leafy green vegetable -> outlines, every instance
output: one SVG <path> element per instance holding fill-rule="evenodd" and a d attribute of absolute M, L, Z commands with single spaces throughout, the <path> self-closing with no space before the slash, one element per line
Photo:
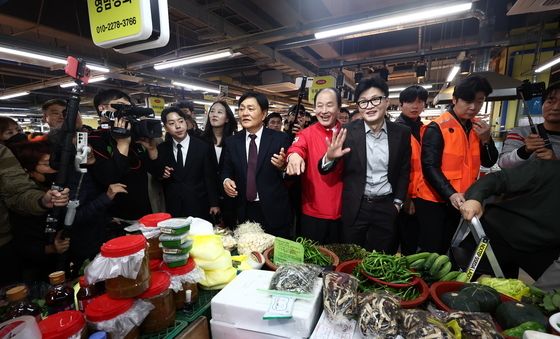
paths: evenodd
<path fill-rule="evenodd" d="M 354 244 L 329 244 L 323 246 L 328 249 L 334 253 L 339 257 L 340 261 L 347 261 L 351 260 L 362 259 L 366 257 L 369 253 L 367 250 L 358 245 Z"/>
<path fill-rule="evenodd" d="M 303 237 L 298 237 L 295 241 L 303 245 L 304 251 L 304 262 L 310 264 L 314 264 L 323 267 L 332 265 L 332 259 L 328 256 L 320 252 L 317 247 L 318 245 L 317 243 Z"/>

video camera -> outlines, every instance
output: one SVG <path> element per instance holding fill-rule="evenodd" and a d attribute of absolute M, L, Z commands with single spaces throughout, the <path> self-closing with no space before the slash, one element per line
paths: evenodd
<path fill-rule="evenodd" d="M 546 89 L 546 86 L 544 82 L 532 83 L 528 80 L 524 80 L 520 86 L 516 88 L 518 98 L 523 100 L 528 101 L 536 97 L 542 97 Z"/>
<path fill-rule="evenodd" d="M 162 128 L 161 121 L 157 119 L 154 119 L 154 111 L 150 108 L 137 107 L 132 105 L 118 104 L 111 104 L 112 109 L 113 108 L 117 110 L 115 112 L 107 111 L 100 113 L 110 120 L 111 132 L 115 138 L 126 138 L 130 136 L 134 139 L 143 138 L 154 139 L 162 136 Z M 114 121 L 119 118 L 125 118 L 131 125 L 131 129 L 122 128 L 113 126 Z"/>

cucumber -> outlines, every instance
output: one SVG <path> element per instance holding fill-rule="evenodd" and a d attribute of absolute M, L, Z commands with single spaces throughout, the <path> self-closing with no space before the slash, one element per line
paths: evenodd
<path fill-rule="evenodd" d="M 434 276 L 435 279 L 439 280 L 449 273 L 451 270 L 452 265 L 450 261 L 447 261 L 443 266 Z"/>
<path fill-rule="evenodd" d="M 467 273 L 465 272 L 461 272 L 455 279 L 455 281 L 462 282 L 466 282 L 467 278 Z"/>
<path fill-rule="evenodd" d="M 421 259 L 425 259 L 432 253 L 428 252 L 419 252 L 421 253 L 416 253 L 405 257 L 409 264 L 411 264 L 416 261 Z"/>
<path fill-rule="evenodd" d="M 432 265 L 429 272 L 432 277 L 436 277 L 437 274 L 443 266 L 444 265 L 448 262 L 449 262 L 449 257 L 445 255 L 439 255 Z"/>
<path fill-rule="evenodd" d="M 556 308 L 560 308 L 560 295 L 557 291 L 552 297 L 552 302 Z"/>
<path fill-rule="evenodd" d="M 428 271 L 432 266 L 434 262 L 439 256 L 439 254 L 437 253 L 431 253 L 426 259 L 425 263 L 424 261 L 423 269 L 426 271 Z"/>
<path fill-rule="evenodd" d="M 419 259 L 410 264 L 410 268 L 414 269 L 418 269 L 422 268 L 424 263 L 426 259 Z"/>
<path fill-rule="evenodd" d="M 457 277 L 461 272 L 459 271 L 451 271 L 445 275 L 440 279 L 438 280 L 443 281 L 452 281 L 456 279 Z"/>

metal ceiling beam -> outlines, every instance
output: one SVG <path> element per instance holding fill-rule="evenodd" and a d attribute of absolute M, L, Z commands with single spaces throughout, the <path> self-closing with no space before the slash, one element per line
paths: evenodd
<path fill-rule="evenodd" d="M 203 20 L 208 24 L 208 26 L 219 32 L 224 32 L 227 36 L 231 35 L 232 37 L 246 35 L 247 33 L 215 14 L 207 12 L 204 7 L 200 6 L 193 2 L 178 0 L 170 0 L 168 5 L 190 16 L 193 16 Z M 256 46 L 251 46 L 260 53 L 265 55 L 273 60 L 286 65 L 306 75 L 313 75 L 314 72 L 279 53 L 277 53 L 272 49 L 266 46 L 258 45 Z"/>

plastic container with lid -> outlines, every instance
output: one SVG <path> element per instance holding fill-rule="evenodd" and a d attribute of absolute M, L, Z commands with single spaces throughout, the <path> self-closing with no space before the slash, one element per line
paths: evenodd
<path fill-rule="evenodd" d="M 78 311 L 84 312 L 87 307 L 92 300 L 102 294 L 102 292 L 95 284 L 91 285 L 87 284 L 84 276 L 79 277 L 79 284 L 80 288 L 78 291 L 76 296 L 78 305 Z"/>
<path fill-rule="evenodd" d="M 45 303 L 47 307 L 48 313 L 50 315 L 60 312 L 75 309 L 74 298 L 74 291 L 71 287 L 66 284 L 64 271 L 57 271 L 50 274 L 49 275 L 50 286 L 45 297 Z"/>
<path fill-rule="evenodd" d="M 170 248 L 164 247 L 162 248 L 163 252 L 163 254 L 176 254 L 174 255 L 181 254 L 188 254 L 192 248 L 192 243 L 193 243 L 192 239 L 187 239 L 184 243 L 180 244 L 177 248 Z"/>
<path fill-rule="evenodd" d="M 182 244 L 190 240 L 189 232 L 184 234 L 178 235 L 170 235 L 164 234 L 160 235 L 159 240 L 162 246 L 168 248 L 180 248 Z"/>
<path fill-rule="evenodd" d="M 161 233 L 165 234 L 174 235 L 181 235 L 186 233 L 190 230 L 190 226 L 192 222 L 192 216 L 187 218 L 174 218 L 165 220 L 158 223 L 158 227 L 160 228 Z"/>
<path fill-rule="evenodd" d="M 177 267 L 181 266 L 186 265 L 187 261 L 189 258 L 189 254 L 180 254 L 176 255 L 172 254 L 164 254 L 163 257 L 163 261 L 170 267 Z"/>
<path fill-rule="evenodd" d="M 146 239 L 141 235 L 131 235 L 115 238 L 107 242 L 101 247 L 101 251 L 90 264 L 86 269 L 85 275 L 88 283 L 92 283 L 105 280 L 105 288 L 107 293 L 111 298 L 122 299 L 131 298 L 139 295 L 148 289 L 150 281 L 150 273 L 148 259 L 146 252 Z"/>
<path fill-rule="evenodd" d="M 139 227 L 148 242 L 148 254 L 150 259 L 162 259 L 162 251 L 160 247 L 159 236 L 161 232 L 157 226 L 159 222 L 166 220 L 171 218 L 171 215 L 167 213 L 155 213 L 146 215 L 139 219 L 139 223 L 145 227 Z"/>
<path fill-rule="evenodd" d="M 39 327 L 35 318 L 31 316 L 21 316 L 16 318 L 8 320 L 0 324 L 0 338 L 20 339 L 41 338 L 41 333 Z"/>
<path fill-rule="evenodd" d="M 170 277 L 168 273 L 164 272 L 153 272 L 151 279 L 151 284 L 149 289 L 138 297 L 139 298 L 149 302 L 155 307 L 148 315 L 141 326 L 141 333 L 152 333 L 161 331 L 174 324 L 175 320 L 175 306 L 173 296 L 169 288 L 170 284 Z"/>
<path fill-rule="evenodd" d="M 87 329 L 85 320 L 83 314 L 78 311 L 72 310 L 57 313 L 49 316 L 40 322 L 39 326 L 43 339 L 74 339 L 87 338 Z"/>
<path fill-rule="evenodd" d="M 110 338 L 122 338 L 129 339 L 138 338 L 140 334 L 139 326 L 154 307 L 153 305 L 142 300 L 126 299 L 112 299 L 106 293 L 93 300 L 88 306 L 85 313 L 88 326 L 92 331 L 103 331 L 108 332 Z"/>
<path fill-rule="evenodd" d="M 187 291 L 190 291 L 190 302 L 195 303 L 198 298 L 198 288 L 197 281 L 203 277 L 203 274 L 199 268 L 197 268 L 193 259 L 190 257 L 186 265 L 173 268 L 163 263 L 162 269 L 171 275 L 171 285 L 170 287 L 173 291 L 173 296 L 176 309 L 181 309 L 185 307 L 187 300 Z"/>
<path fill-rule="evenodd" d="M 25 315 L 34 317 L 38 323 L 41 319 L 41 308 L 36 304 L 29 301 L 28 296 L 28 288 L 24 285 L 19 285 L 10 289 L 6 293 L 6 297 L 9 303 L 8 309 L 7 309 L 5 314 L 4 319 L 11 319 Z"/>

